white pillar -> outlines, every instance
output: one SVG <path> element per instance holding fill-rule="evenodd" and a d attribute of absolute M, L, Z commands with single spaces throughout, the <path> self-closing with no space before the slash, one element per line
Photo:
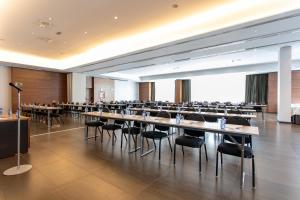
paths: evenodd
<path fill-rule="evenodd" d="M 291 62 L 292 64 L 291 57 L 291 46 L 285 46 L 280 48 L 279 55 L 279 59 L 278 80 L 278 114 L 277 118 L 279 122 L 291 122 Z"/>

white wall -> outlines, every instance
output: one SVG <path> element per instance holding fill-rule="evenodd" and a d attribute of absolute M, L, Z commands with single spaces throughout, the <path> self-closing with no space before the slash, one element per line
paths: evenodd
<path fill-rule="evenodd" d="M 1 106 L 4 110 L 4 113 L 7 113 L 8 110 L 11 106 L 11 87 L 8 85 L 11 80 L 11 71 L 10 67 L 6 67 L 0 66 L 0 108 Z"/>
<path fill-rule="evenodd" d="M 175 80 L 173 79 L 162 79 L 164 80 L 159 80 L 155 81 L 155 100 L 158 101 L 165 101 L 174 102 L 175 100 Z"/>
<path fill-rule="evenodd" d="M 133 81 L 125 81 L 115 80 L 115 84 L 114 82 L 115 88 L 114 87 L 115 96 L 114 94 L 115 98 L 116 101 L 125 100 L 138 100 L 139 95 L 138 92 L 139 88 L 138 87 L 138 83 Z"/>
<path fill-rule="evenodd" d="M 192 77 L 191 80 L 191 101 L 217 101 L 224 102 L 229 101 L 234 103 L 241 102 L 245 101 L 245 83 L 246 75 L 242 74 L 224 74 L 220 75 L 211 75 Z"/>
<path fill-rule="evenodd" d="M 71 95 L 72 95 L 71 101 L 75 102 L 79 102 L 82 103 L 86 101 L 86 75 L 81 73 L 72 73 L 72 91 Z"/>

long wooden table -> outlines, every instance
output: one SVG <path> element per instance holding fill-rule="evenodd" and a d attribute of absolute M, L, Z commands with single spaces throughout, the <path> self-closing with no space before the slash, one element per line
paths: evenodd
<path fill-rule="evenodd" d="M 140 122 L 141 124 L 144 123 L 159 125 L 163 125 L 171 127 L 181 128 L 188 129 L 205 131 L 218 133 L 223 134 L 228 134 L 229 136 L 236 135 L 241 136 L 242 140 L 241 144 L 238 143 L 241 149 L 241 171 L 240 184 L 243 188 L 244 172 L 244 153 L 245 137 L 250 135 L 257 136 L 259 135 L 259 131 L 258 127 L 248 126 L 237 125 L 227 124 L 225 128 L 221 129 L 219 123 L 202 122 L 198 121 L 186 120 L 181 120 L 178 124 L 175 119 L 169 118 L 156 117 L 146 116 L 145 117 L 138 115 L 126 115 L 113 113 L 99 112 L 89 112 L 87 113 L 83 113 L 83 115 L 94 117 L 97 117 L 105 119 L 122 120 L 127 121 L 128 126 L 129 128 L 132 121 Z M 128 139 L 128 152 L 131 153 L 136 151 L 141 148 L 141 156 L 143 153 L 141 147 L 132 151 L 130 145 L 130 139 Z M 141 142 L 143 139 L 141 135 Z M 130 130 L 129 130 L 128 132 L 130 135 Z"/>
<path fill-rule="evenodd" d="M 200 113 L 196 111 L 189 111 L 171 110 L 162 110 L 158 109 L 142 108 L 131 108 L 128 110 L 133 111 L 139 111 L 152 112 L 156 112 L 165 111 L 170 113 L 183 114 L 183 115 L 188 114 L 200 114 L 206 116 L 224 117 L 234 117 L 236 116 L 248 119 L 256 118 L 256 115 L 252 114 L 235 114 L 223 113 L 205 112 L 200 112 Z"/>
<path fill-rule="evenodd" d="M 47 111 L 48 128 L 49 130 L 51 127 L 50 116 L 51 112 L 53 112 L 55 110 L 60 110 L 63 108 L 59 107 L 45 106 L 29 105 L 21 105 L 21 108 L 24 109 L 31 109 L 31 111 L 38 110 L 43 110 Z"/>

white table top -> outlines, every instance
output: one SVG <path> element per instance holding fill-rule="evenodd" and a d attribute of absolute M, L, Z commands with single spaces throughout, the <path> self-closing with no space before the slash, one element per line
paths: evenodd
<path fill-rule="evenodd" d="M 123 115 L 119 114 L 102 112 L 100 117 L 100 112 L 86 112 L 88 113 L 83 113 L 83 115 L 105 118 L 110 119 L 115 119 L 129 121 L 134 121 L 143 122 L 151 124 L 155 124 L 164 125 L 172 127 L 184 128 L 201 130 L 206 131 L 229 134 L 248 135 L 259 135 L 259 131 L 258 127 L 227 124 L 226 125 L 225 129 L 221 129 L 219 123 L 204 122 L 188 120 L 181 120 L 180 123 L 176 123 L 176 120 L 171 118 L 153 117 L 145 117 L 138 115 Z"/>

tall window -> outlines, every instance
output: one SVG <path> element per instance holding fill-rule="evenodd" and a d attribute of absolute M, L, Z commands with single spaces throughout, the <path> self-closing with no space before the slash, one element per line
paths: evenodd
<path fill-rule="evenodd" d="M 218 75 L 209 75 L 193 77 L 191 79 L 191 101 L 217 101 L 224 102 L 229 101 L 233 103 L 241 102 L 245 101 L 245 74 L 222 74 Z"/>
<path fill-rule="evenodd" d="M 155 81 L 155 100 L 158 101 L 165 101 L 174 102 L 175 96 L 175 83 L 174 79 L 162 79 L 164 80 L 159 80 Z"/>

